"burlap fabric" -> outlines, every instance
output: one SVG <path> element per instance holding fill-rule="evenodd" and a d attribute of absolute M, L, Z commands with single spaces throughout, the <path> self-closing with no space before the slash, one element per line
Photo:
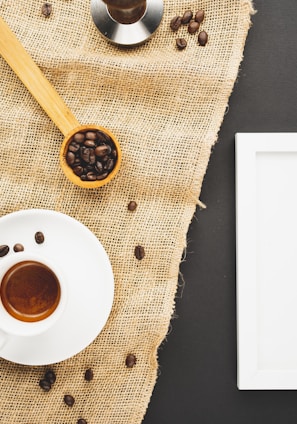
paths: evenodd
<path fill-rule="evenodd" d="M 90 6 L 87 0 L 52 0 L 53 11 L 49 19 L 41 15 L 42 0 L 0 0 L 0 13 L 82 124 L 94 123 L 109 127 L 117 136 L 123 149 L 123 161 L 119 174 L 111 183 L 101 189 L 87 190 L 77 188 L 65 179 L 58 162 L 59 150 L 63 137 L 5 62 L 0 57 L 0 182 L 0 215 L 27 208 L 43 208 L 61 211 L 79 220 L 91 229 L 101 241 L 109 255 L 115 276 L 115 298 L 111 315 L 103 331 L 91 345 L 75 357 L 53 366 L 57 374 L 57 383 L 48 394 L 39 389 L 38 382 L 46 367 L 29 367 L 16 365 L 1 359 L 0 398 L 0 423 L 76 423 L 81 416 L 90 424 L 134 424 L 142 422 L 157 376 L 157 349 L 166 335 L 173 310 L 181 256 L 186 244 L 186 234 L 195 210 L 209 159 L 238 72 L 253 6 L 246 0 L 165 0 L 165 11 L 162 23 L 156 35 L 147 43 L 134 49 L 120 49 L 109 44 L 100 36 L 90 16 Z M 189 35 L 185 26 L 174 34 L 169 27 L 170 18 L 188 9 L 195 10 L 204 9 L 206 17 L 202 26 L 209 33 L 209 43 L 204 47 L 197 46 L 197 36 Z M 183 51 L 175 49 L 176 36 L 186 37 L 189 46 Z M 137 362 L 133 369 L 124 366 L 127 353 L 136 354 Z M 75 404 L 71 409 L 63 403 L 63 397 L 67 392 L 75 396 Z M 140 262 L 134 255 L 135 245 L 145 246 L 145 257 Z M 94 370 L 94 380 L 88 383 L 83 379 L 84 370 L 90 367 Z M 139 205 L 134 212 L 128 211 L 127 206 L 132 199 Z"/>

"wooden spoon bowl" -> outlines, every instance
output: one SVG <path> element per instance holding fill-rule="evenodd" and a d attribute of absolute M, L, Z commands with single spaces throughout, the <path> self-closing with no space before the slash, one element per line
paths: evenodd
<path fill-rule="evenodd" d="M 76 185 L 85 188 L 93 188 L 100 187 L 106 184 L 112 180 L 117 173 L 120 167 L 121 161 L 121 150 L 118 142 L 115 136 L 107 129 L 101 126 L 95 125 L 80 125 L 79 127 L 75 128 L 68 133 L 63 142 L 60 151 L 60 164 L 63 171 L 67 178 Z M 112 169 L 104 179 L 96 180 L 94 181 L 82 180 L 81 177 L 75 174 L 72 167 L 68 165 L 67 160 L 67 154 L 69 145 L 72 141 L 75 134 L 80 133 L 85 133 L 89 131 L 99 131 L 109 136 L 116 150 L 116 158 L 114 167 Z"/>

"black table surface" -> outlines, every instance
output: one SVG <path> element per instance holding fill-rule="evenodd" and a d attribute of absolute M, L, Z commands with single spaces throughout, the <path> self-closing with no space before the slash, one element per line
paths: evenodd
<path fill-rule="evenodd" d="M 206 210 L 197 210 L 189 230 L 186 261 L 180 266 L 185 282 L 183 289 L 178 290 L 176 302 L 176 314 L 178 318 L 172 320 L 170 333 L 159 350 L 159 376 L 143 424 L 297 424 L 297 393 L 293 391 L 238 391 L 237 386 L 236 308 L 235 215 L 235 174 L 234 137 L 236 132 L 297 132 L 297 0 L 255 0 L 254 5 L 257 12 L 252 18 L 253 24 L 249 32 L 238 78 L 229 102 L 229 108 L 219 133 L 218 142 L 214 148 L 204 181 L 200 198 L 207 206 Z"/>

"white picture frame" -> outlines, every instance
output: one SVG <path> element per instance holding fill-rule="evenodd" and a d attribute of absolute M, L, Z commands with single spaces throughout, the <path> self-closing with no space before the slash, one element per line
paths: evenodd
<path fill-rule="evenodd" d="M 239 390 L 297 390 L 297 189 L 297 133 L 237 133 L 235 137 L 236 187 L 236 289 L 237 311 L 237 385 Z"/>

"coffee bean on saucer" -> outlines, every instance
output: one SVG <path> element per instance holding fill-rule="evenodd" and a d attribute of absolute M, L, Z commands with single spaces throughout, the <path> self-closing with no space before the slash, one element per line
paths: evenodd
<path fill-rule="evenodd" d="M 2 257 L 8 254 L 9 250 L 9 246 L 5 245 L 0 245 L 0 257 Z"/>
<path fill-rule="evenodd" d="M 142 260 L 143 259 L 145 255 L 145 251 L 143 246 L 138 245 L 138 246 L 135 247 L 134 252 L 135 256 L 138 260 Z"/>
<path fill-rule="evenodd" d="M 90 381 L 93 380 L 94 376 L 93 370 L 90 368 L 85 371 L 85 376 L 84 376 L 86 381 Z"/>
<path fill-rule="evenodd" d="M 39 386 L 45 391 L 47 392 L 51 390 L 51 384 L 48 380 L 44 379 L 41 379 L 39 382 Z"/>
<path fill-rule="evenodd" d="M 84 419 L 80 418 L 79 420 L 78 418 L 77 424 L 87 424 L 87 421 Z"/>
<path fill-rule="evenodd" d="M 66 395 L 65 394 L 64 399 L 65 404 L 69 406 L 70 407 L 72 407 L 74 405 L 75 401 L 74 397 L 70 395 Z"/>
<path fill-rule="evenodd" d="M 14 252 L 17 252 L 24 251 L 24 246 L 21 244 L 20 243 L 16 243 L 13 247 Z"/>
<path fill-rule="evenodd" d="M 186 48 L 187 46 L 187 41 L 183 38 L 177 38 L 176 41 L 176 47 L 180 50 L 182 50 Z"/>
<path fill-rule="evenodd" d="M 134 201 L 130 201 L 128 205 L 128 210 L 131 211 L 135 211 L 137 207 L 137 203 Z"/>
<path fill-rule="evenodd" d="M 41 244 L 43 243 L 45 238 L 44 239 L 44 234 L 40 231 L 39 231 L 35 233 L 35 240 L 37 244 Z"/>
<path fill-rule="evenodd" d="M 51 15 L 52 11 L 52 5 L 49 3 L 44 3 L 42 7 L 41 11 L 44 16 L 48 18 Z"/>
<path fill-rule="evenodd" d="M 56 375 L 53 370 L 49 370 L 51 369 L 47 370 L 44 376 L 44 377 L 50 384 L 54 384 L 56 380 Z"/>
<path fill-rule="evenodd" d="M 136 360 L 137 362 L 136 356 L 133 354 L 128 354 L 126 358 L 126 359 L 125 363 L 127 368 L 131 368 L 135 366 L 136 364 Z"/>

